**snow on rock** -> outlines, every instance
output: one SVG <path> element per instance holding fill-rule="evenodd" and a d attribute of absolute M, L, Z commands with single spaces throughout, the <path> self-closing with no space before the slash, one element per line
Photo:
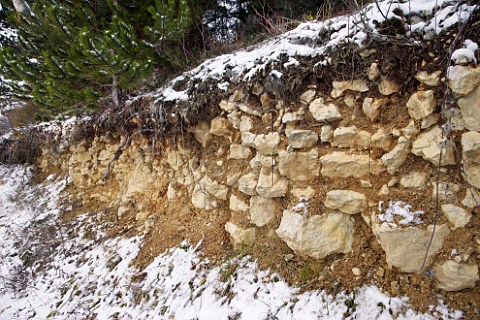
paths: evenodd
<path fill-rule="evenodd" d="M 421 224 L 422 222 L 420 216 L 425 213 L 422 211 L 412 211 L 412 206 L 407 204 L 402 201 L 390 201 L 388 207 L 383 212 L 383 200 L 379 204 L 379 208 L 380 214 L 378 214 L 378 219 L 383 222 L 392 223 L 396 223 L 398 218 L 403 218 L 397 222 L 402 225 L 417 224 Z"/>
<path fill-rule="evenodd" d="M 460 64 L 477 63 L 476 56 L 476 54 L 475 54 L 478 49 L 478 44 L 467 38 L 464 42 L 464 48 L 461 48 L 454 51 L 451 56 L 451 60 L 455 62 L 456 64 Z"/>

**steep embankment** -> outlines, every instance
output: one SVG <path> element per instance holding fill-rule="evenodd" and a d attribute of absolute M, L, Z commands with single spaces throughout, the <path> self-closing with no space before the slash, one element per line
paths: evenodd
<path fill-rule="evenodd" d="M 325 289 L 330 293 L 354 289 L 364 284 L 373 284 L 392 295 L 407 295 L 418 309 L 425 311 L 440 298 L 454 308 L 463 310 L 467 319 L 478 318 L 480 295 L 478 267 L 480 250 L 479 188 L 480 184 L 480 67 L 476 66 L 479 19 L 479 9 L 467 2 L 452 4 L 446 1 L 416 1 L 401 3 L 386 1 L 366 7 L 354 14 L 320 23 L 311 22 L 260 46 L 210 60 L 156 92 L 129 102 L 121 114 L 107 114 L 94 121 L 86 120 L 69 134 L 75 142 L 63 146 L 60 157 L 46 148 L 39 165 L 46 173 L 56 167 L 69 175 L 68 191 L 74 200 L 69 216 L 88 211 L 96 213 L 98 221 L 105 224 L 108 236 L 143 234 L 143 243 L 133 263 L 139 267 L 147 267 L 160 254 L 186 239 L 191 243 L 202 241 L 202 250 L 211 260 L 220 262 L 232 252 L 251 253 L 262 267 L 273 269 L 292 283 L 307 289 Z"/>

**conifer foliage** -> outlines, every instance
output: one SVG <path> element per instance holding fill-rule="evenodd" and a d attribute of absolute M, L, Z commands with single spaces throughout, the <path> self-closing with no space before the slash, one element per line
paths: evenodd
<path fill-rule="evenodd" d="M 17 81 L 11 84 L 16 97 L 23 100 L 30 100 L 41 107 L 43 117 L 51 117 L 60 113 L 74 113 L 82 110 L 86 107 L 93 108 L 110 103 L 118 107 L 121 103 L 120 92 L 138 87 L 151 74 L 154 68 L 168 63 L 162 54 L 161 43 L 178 36 L 189 24 L 190 14 L 186 0 L 49 0 L 35 0 L 30 6 L 30 14 L 20 14 L 10 7 L 9 13 L 10 23 L 18 29 L 17 44 L 0 49 L 0 70 L 6 77 Z"/>

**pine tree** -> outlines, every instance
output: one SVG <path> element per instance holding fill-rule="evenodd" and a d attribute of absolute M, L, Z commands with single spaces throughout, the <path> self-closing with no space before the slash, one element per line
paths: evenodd
<path fill-rule="evenodd" d="M 51 117 L 60 113 L 69 113 L 81 111 L 86 107 L 93 108 L 112 102 L 114 106 L 120 106 L 120 91 L 128 90 L 136 87 L 151 74 L 155 67 L 166 63 L 161 50 L 157 50 L 160 42 L 176 37 L 189 23 L 189 10 L 185 0 L 152 0 L 148 1 L 104 0 L 36 0 L 31 6 L 31 15 L 19 14 L 11 9 L 10 22 L 16 25 L 18 32 L 17 46 L 0 48 L 0 70 L 7 78 L 18 80 L 12 87 L 16 97 L 23 100 L 31 100 L 41 108 L 44 117 Z M 159 31 L 163 38 L 158 38 Z"/>

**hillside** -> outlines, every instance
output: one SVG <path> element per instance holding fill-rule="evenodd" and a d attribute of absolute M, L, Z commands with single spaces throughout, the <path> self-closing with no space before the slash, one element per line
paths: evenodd
<path fill-rule="evenodd" d="M 42 149 L 34 166 L 2 165 L 0 183 L 0 235 L 4 240 L 0 245 L 0 319 L 257 319 L 479 319 L 480 287 L 478 268 L 480 256 L 480 80 L 479 53 L 480 7 L 470 1 L 384 1 L 376 2 L 348 14 L 323 21 L 307 21 L 291 31 L 263 43 L 211 59 L 151 93 L 132 97 L 120 112 L 111 110 L 97 115 L 47 123 L 33 128 Z M 34 156 L 22 154 L 17 131 L 2 135 L 2 158 Z"/>

